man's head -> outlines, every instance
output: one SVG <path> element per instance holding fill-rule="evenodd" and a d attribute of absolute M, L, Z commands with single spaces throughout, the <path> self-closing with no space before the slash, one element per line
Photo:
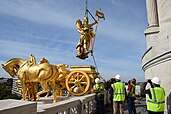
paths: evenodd
<path fill-rule="evenodd" d="M 116 79 L 115 78 L 111 78 L 110 81 L 111 83 L 115 83 L 116 81 Z"/>
<path fill-rule="evenodd" d="M 84 23 L 87 23 L 88 25 L 88 17 L 85 16 L 84 19 Z"/>
<path fill-rule="evenodd" d="M 132 80 L 133 85 L 134 84 L 136 84 L 136 79 L 134 77 Z"/>

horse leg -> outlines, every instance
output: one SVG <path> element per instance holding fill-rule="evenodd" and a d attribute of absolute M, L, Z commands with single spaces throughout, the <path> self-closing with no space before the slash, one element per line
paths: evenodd
<path fill-rule="evenodd" d="M 66 97 L 69 97 L 70 95 L 70 93 L 69 90 Z"/>
<path fill-rule="evenodd" d="M 50 83 L 53 93 L 53 103 L 57 102 L 56 101 L 57 91 L 56 93 L 57 87 L 55 81 L 51 81 Z"/>
<path fill-rule="evenodd" d="M 48 87 L 47 82 L 40 82 L 41 86 L 42 86 L 43 90 L 37 93 L 37 101 L 39 99 L 41 94 L 48 92 L 49 92 L 49 88 Z"/>
<path fill-rule="evenodd" d="M 35 102 L 36 100 L 36 96 L 38 92 L 38 82 L 33 82 L 33 98 Z"/>
<path fill-rule="evenodd" d="M 26 91 L 27 87 L 26 89 L 26 84 L 24 80 L 21 81 L 22 89 L 22 100 L 26 100 Z"/>
<path fill-rule="evenodd" d="M 63 94 L 63 89 L 60 89 L 60 96 L 64 95 Z"/>
<path fill-rule="evenodd" d="M 64 95 L 63 94 L 63 89 L 66 89 L 64 88 L 65 84 L 66 83 L 62 82 L 60 84 L 60 96 Z"/>
<path fill-rule="evenodd" d="M 60 85 L 56 84 L 54 86 L 56 87 L 56 90 L 55 90 L 57 96 L 60 96 Z M 59 88 L 59 89 L 58 88 Z M 58 90 L 57 89 L 58 89 Z M 59 91 L 58 91 L 59 90 Z"/>
<path fill-rule="evenodd" d="M 36 100 L 36 96 L 38 87 L 35 85 L 37 85 L 36 82 L 29 82 L 28 84 L 28 88 L 29 98 L 28 96 L 29 100 L 33 100 L 32 99 L 35 101 Z"/>
<path fill-rule="evenodd" d="M 48 91 L 45 97 L 48 97 L 50 93 L 49 91 Z"/>

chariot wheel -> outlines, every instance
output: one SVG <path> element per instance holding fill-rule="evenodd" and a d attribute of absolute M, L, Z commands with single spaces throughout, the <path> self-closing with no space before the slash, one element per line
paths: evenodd
<path fill-rule="evenodd" d="M 74 71 L 70 72 L 66 79 L 66 87 L 69 93 L 70 93 L 77 96 L 84 95 L 89 90 L 90 86 L 90 79 L 89 77 L 85 72 L 81 71 Z"/>

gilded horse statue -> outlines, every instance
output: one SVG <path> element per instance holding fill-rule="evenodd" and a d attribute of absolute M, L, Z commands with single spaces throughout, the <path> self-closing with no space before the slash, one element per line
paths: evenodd
<path fill-rule="evenodd" d="M 58 88 L 60 88 L 58 92 L 57 90 L 57 95 L 60 96 L 64 95 L 63 94 L 63 90 L 67 89 L 66 88 L 66 78 L 69 73 L 69 70 L 66 68 L 70 67 L 66 64 L 60 64 L 56 65 L 58 69 L 59 73 L 59 76 L 57 80 L 56 81 L 56 82 L 58 86 Z M 69 96 L 68 94 L 67 96 Z"/>
<path fill-rule="evenodd" d="M 35 57 L 31 55 L 30 57 L 32 58 L 29 60 L 24 60 L 20 58 L 13 58 L 6 62 L 7 63 L 2 64 L 2 66 L 6 72 L 10 74 L 12 77 L 17 76 L 21 83 L 22 87 L 22 99 L 25 100 L 26 98 L 25 96 L 27 92 L 27 88 L 26 84 L 29 82 L 40 82 L 41 86 L 42 86 L 43 90 L 37 93 L 36 97 L 39 99 L 41 94 L 46 93 L 48 93 L 50 91 L 48 86 L 48 82 L 50 84 L 53 92 L 53 102 L 56 102 L 56 92 L 58 89 L 55 82 L 59 77 L 59 73 L 58 69 L 56 65 L 49 64 L 48 62 L 43 62 L 40 64 L 32 64 L 30 60 L 34 60 L 32 57 Z"/>

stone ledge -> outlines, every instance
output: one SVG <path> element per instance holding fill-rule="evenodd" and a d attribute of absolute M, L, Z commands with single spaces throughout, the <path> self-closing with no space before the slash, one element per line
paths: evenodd
<path fill-rule="evenodd" d="M 148 28 L 144 31 L 145 35 L 150 34 L 157 33 L 161 30 L 160 29 L 159 27 L 150 27 Z"/>
<path fill-rule="evenodd" d="M 0 105 L 1 103 L 0 108 L 0 114 L 19 114 L 17 113 L 24 114 L 36 114 L 37 112 L 37 103 L 36 103 L 29 101 L 16 100 L 12 99 L 8 99 L 4 100 L 0 100 Z"/>

